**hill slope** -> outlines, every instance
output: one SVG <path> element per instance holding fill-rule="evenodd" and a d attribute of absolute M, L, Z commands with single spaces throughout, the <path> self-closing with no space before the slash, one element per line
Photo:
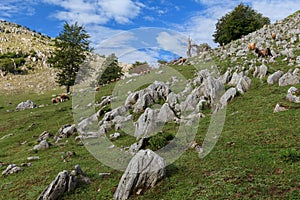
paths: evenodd
<path fill-rule="evenodd" d="M 299 132 L 300 108 L 299 104 L 287 102 L 285 98 L 289 86 L 280 87 L 276 84 L 270 85 L 266 83 L 266 76 L 260 79 L 252 76 L 257 66 L 266 65 L 268 75 L 279 69 L 286 72 L 290 69 L 294 70 L 298 66 L 297 61 L 299 56 L 299 38 L 293 42 L 292 37 L 299 35 L 298 12 L 279 23 L 260 30 L 231 43 L 224 47 L 213 51 L 204 60 L 213 60 L 218 66 L 222 72 L 241 72 L 251 78 L 251 88 L 243 95 L 239 95 L 232 100 L 227 108 L 226 122 L 219 140 L 212 152 L 203 159 L 199 159 L 198 154 L 194 149 L 189 149 L 175 162 L 167 167 L 167 177 L 156 186 L 141 196 L 133 194 L 132 199 L 300 199 L 300 185 L 299 178 L 300 170 L 299 153 L 292 153 L 295 148 L 299 152 L 300 137 Z M 62 140 L 59 144 L 55 144 L 53 137 L 48 140 L 55 145 L 44 151 L 34 151 L 33 146 L 39 142 L 35 141 L 43 131 L 47 131 L 55 135 L 60 127 L 65 124 L 73 123 L 72 114 L 72 102 L 68 101 L 60 104 L 49 104 L 52 90 L 42 95 L 21 93 L 17 95 L 6 94 L 0 100 L 0 168 L 2 172 L 11 163 L 19 164 L 27 162 L 27 156 L 39 156 L 40 160 L 32 161 L 32 166 L 26 167 L 19 173 L 0 178 L 0 199 L 35 199 L 60 171 L 73 169 L 76 164 L 80 164 L 83 170 L 91 180 L 90 185 L 81 184 L 73 193 L 65 194 L 64 199 L 111 199 L 120 179 L 122 172 L 114 170 L 102 164 L 91 155 L 84 146 L 74 140 L 75 136 Z M 275 58 L 259 58 L 247 48 L 248 43 L 254 41 L 259 47 L 270 46 Z M 202 143 L 210 122 L 210 110 L 204 110 L 206 117 L 201 120 L 195 140 L 198 144 Z M 44 107 L 18 112 L 13 111 L 18 103 L 30 99 L 38 105 L 44 105 Z M 171 66 L 189 79 L 194 78 L 195 68 L 191 65 L 185 66 Z M 96 100 L 100 101 L 103 96 L 111 95 L 115 83 L 102 87 L 96 95 Z M 117 145 L 123 145 L 128 146 L 133 139 L 122 133 L 120 138 L 113 142 Z M 284 112 L 273 113 L 273 109 L 278 102 L 285 104 L 290 109 Z M 75 156 L 67 157 L 65 163 L 62 157 L 66 157 L 66 151 L 75 151 Z M 99 178 L 99 172 L 110 172 L 110 176 L 106 178 Z M 279 32 L 276 40 L 271 39 L 269 34 L 274 31 Z M 174 131 L 173 124 L 168 124 L 165 131 L 170 132 Z M 292 51 L 294 55 L 286 55 L 284 50 Z M 199 57 L 194 59 L 202 63 L 203 59 Z M 293 85 L 300 90 L 300 84 Z M 157 79 L 161 79 L 161 75 L 157 74 Z M 106 106 L 104 112 L 110 111 Z"/>

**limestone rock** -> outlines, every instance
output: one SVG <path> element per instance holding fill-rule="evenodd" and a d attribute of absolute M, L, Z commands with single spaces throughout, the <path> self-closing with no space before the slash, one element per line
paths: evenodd
<path fill-rule="evenodd" d="M 267 82 L 269 84 L 273 84 L 278 83 L 279 79 L 282 77 L 283 73 L 282 71 L 278 71 L 272 74 L 268 77 Z"/>
<path fill-rule="evenodd" d="M 39 195 L 38 200 L 54 200 L 58 199 L 66 192 L 70 192 L 74 191 L 77 184 L 77 177 L 69 174 L 68 171 L 64 170 L 65 171 L 60 172 L 52 183 Z"/>
<path fill-rule="evenodd" d="M 144 113 L 140 116 L 135 125 L 135 131 L 134 136 L 138 138 L 145 137 L 147 137 L 154 133 L 158 130 L 159 122 L 157 119 L 158 113 L 159 112 L 158 110 L 154 110 L 150 108 L 147 108 Z"/>
<path fill-rule="evenodd" d="M 295 75 L 290 72 L 288 72 L 282 76 L 279 80 L 279 86 L 295 85 L 299 83 L 300 82 L 300 78 L 296 75 Z"/>
<path fill-rule="evenodd" d="M 23 170 L 15 164 L 12 164 L 8 165 L 8 166 L 2 173 L 3 176 L 6 176 L 10 174 L 17 173 Z"/>
<path fill-rule="evenodd" d="M 237 92 L 236 88 L 232 88 L 228 89 L 221 97 L 220 100 L 221 106 L 221 108 L 224 108 L 228 103 L 230 101 L 236 96 Z"/>
<path fill-rule="evenodd" d="M 154 187 L 159 181 L 165 177 L 166 173 L 166 165 L 164 159 L 159 156 L 152 151 L 148 149 L 146 150 L 140 150 L 132 159 L 129 163 L 120 181 L 117 189 L 113 197 L 116 200 L 124 200 L 128 199 L 131 194 L 135 193 L 139 193 L 139 194 L 144 192 L 148 189 Z"/>
<path fill-rule="evenodd" d="M 35 103 L 34 103 L 30 100 L 25 101 L 27 102 L 22 102 L 19 104 L 18 105 L 16 108 L 17 111 L 21 111 L 23 110 L 35 108 L 37 107 Z"/>
<path fill-rule="evenodd" d="M 43 140 L 37 145 L 35 145 L 33 149 L 36 150 L 41 150 L 50 149 L 48 148 L 52 145 L 46 140 Z"/>
<path fill-rule="evenodd" d="M 287 108 L 283 106 L 279 103 L 277 103 L 273 111 L 274 113 L 281 112 L 288 110 Z"/>
<path fill-rule="evenodd" d="M 286 99 L 291 102 L 298 103 L 300 103 L 300 93 L 298 89 L 294 87 L 290 87 L 292 88 L 289 88 L 288 93 L 287 91 Z"/>

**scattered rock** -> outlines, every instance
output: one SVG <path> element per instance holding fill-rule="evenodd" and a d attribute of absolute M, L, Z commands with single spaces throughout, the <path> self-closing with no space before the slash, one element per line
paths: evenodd
<path fill-rule="evenodd" d="M 76 165 L 74 170 L 70 173 L 66 170 L 64 170 L 58 174 L 56 178 L 52 181 L 50 185 L 46 187 L 46 189 L 39 195 L 38 200 L 53 200 L 60 199 L 63 195 L 65 193 L 69 193 L 74 191 L 78 185 L 79 181 L 84 183 L 89 184 L 90 182 L 89 178 L 84 176 L 84 174 L 79 165 Z"/>
<path fill-rule="evenodd" d="M 146 144 L 147 146 L 148 140 L 147 138 L 141 138 L 138 142 L 131 145 L 129 149 L 129 153 L 133 155 L 134 155 L 140 150 L 144 148 L 145 148 Z"/>
<path fill-rule="evenodd" d="M 164 159 L 159 156 L 152 151 L 148 149 L 146 150 L 140 150 L 132 159 L 129 163 L 120 181 L 117 189 L 113 197 L 116 200 L 124 200 L 128 199 L 130 195 L 138 192 L 140 194 L 144 192 L 148 189 L 154 187 L 159 181 L 165 177 L 166 173 L 166 168 L 165 170 L 166 165 Z"/>
<path fill-rule="evenodd" d="M 39 137 L 37 141 L 39 142 L 43 140 L 46 140 L 53 136 L 52 134 L 46 131 L 44 131 Z"/>
<path fill-rule="evenodd" d="M 38 200 L 55 200 L 60 198 L 66 192 L 73 192 L 75 189 L 77 185 L 78 181 L 77 182 L 77 177 L 69 174 L 67 170 L 63 170 L 65 171 L 60 172 L 52 183 L 39 195 Z"/>
<path fill-rule="evenodd" d="M 120 137 L 121 135 L 121 134 L 117 132 L 113 134 L 110 134 L 110 139 L 116 139 Z"/>
<path fill-rule="evenodd" d="M 6 176 L 10 174 L 17 173 L 23 170 L 22 169 L 22 168 L 19 167 L 15 164 L 12 164 L 8 165 L 8 166 L 2 173 L 3 176 Z"/>
<path fill-rule="evenodd" d="M 102 178 L 103 178 L 107 177 L 111 175 L 111 173 L 99 173 L 99 177 Z"/>
<path fill-rule="evenodd" d="M 13 133 L 9 133 L 11 134 L 4 135 L 4 136 L 0 138 L 0 140 L 3 140 L 14 135 Z"/>
<path fill-rule="evenodd" d="M 17 111 L 21 111 L 23 110 L 35 108 L 37 107 L 35 103 L 34 103 L 30 100 L 25 101 L 27 102 L 22 102 L 19 104 L 18 105 L 16 108 Z"/>
<path fill-rule="evenodd" d="M 48 148 L 52 145 L 46 140 L 43 140 L 37 145 L 35 145 L 33 149 L 36 150 L 41 150 L 50 149 Z"/>
<path fill-rule="evenodd" d="M 299 83 L 300 77 L 299 79 L 298 75 L 295 75 L 290 72 L 289 72 L 285 74 L 279 79 L 279 86 L 295 85 Z"/>
<path fill-rule="evenodd" d="M 65 124 L 67 125 L 64 125 L 59 129 L 57 134 L 54 138 L 54 141 L 57 142 L 60 140 L 62 140 L 64 138 L 68 138 L 75 134 L 76 132 L 77 134 L 77 128 L 76 130 L 75 124 L 71 125 L 69 124 Z"/>
<path fill-rule="evenodd" d="M 38 156 L 31 156 L 26 158 L 28 159 L 26 160 L 30 161 L 39 160 L 41 158 Z"/>
<path fill-rule="evenodd" d="M 269 84 L 273 84 L 278 83 L 279 79 L 281 78 L 284 73 L 282 71 L 278 71 L 272 74 L 268 77 L 267 82 Z"/>
<path fill-rule="evenodd" d="M 274 113 L 281 112 L 288 110 L 288 108 L 287 108 L 280 103 L 277 103 L 273 111 Z"/>
<path fill-rule="evenodd" d="M 258 77 L 260 79 L 264 78 L 266 76 L 268 68 L 267 68 L 264 64 L 260 66 L 255 68 L 255 70 L 253 74 L 254 77 Z"/>
<path fill-rule="evenodd" d="M 140 116 L 135 125 L 135 131 L 134 135 L 136 138 L 147 137 L 154 133 L 158 130 L 159 123 L 157 119 L 158 113 L 159 112 L 158 110 L 154 110 L 150 108 L 146 108 L 145 112 Z"/>
<path fill-rule="evenodd" d="M 229 89 L 222 95 L 220 99 L 221 107 L 221 108 L 225 108 L 223 107 L 227 106 L 228 102 L 229 102 L 236 96 L 237 92 L 236 88 L 231 88 Z"/>
<path fill-rule="evenodd" d="M 286 99 L 291 102 L 298 103 L 300 103 L 300 94 L 299 90 L 295 87 L 291 87 L 291 89 L 290 87 L 287 93 L 286 98 Z"/>
<path fill-rule="evenodd" d="M 23 163 L 22 162 L 21 167 L 28 167 L 33 165 L 30 163 Z"/>

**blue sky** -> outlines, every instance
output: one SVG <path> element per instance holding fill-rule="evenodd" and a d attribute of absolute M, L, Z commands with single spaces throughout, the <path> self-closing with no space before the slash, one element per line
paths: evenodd
<path fill-rule="evenodd" d="M 214 47 L 218 45 L 212 41 L 212 35 L 214 31 L 217 20 L 230 11 L 241 2 L 249 5 L 257 11 L 270 18 L 272 22 L 282 19 L 300 9 L 300 0 L 286 0 L 219 0 L 146 0 L 148 1 L 140 0 L 6 0 L 0 2 L 0 19 L 20 24 L 38 32 L 54 37 L 60 32 L 65 21 L 72 23 L 76 21 L 83 25 L 91 36 L 91 40 L 94 45 L 100 44 L 103 40 L 108 39 L 124 30 L 130 30 L 145 27 L 155 27 L 173 30 L 181 33 L 186 36 L 190 36 L 195 43 L 207 43 Z"/>

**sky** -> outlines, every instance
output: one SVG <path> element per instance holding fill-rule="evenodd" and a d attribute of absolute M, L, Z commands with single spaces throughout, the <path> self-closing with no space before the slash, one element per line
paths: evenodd
<path fill-rule="evenodd" d="M 215 30 L 215 25 L 218 19 L 234 9 L 240 2 L 250 6 L 255 10 L 270 18 L 272 23 L 283 19 L 294 12 L 300 9 L 300 0 L 200 0 L 103 0 L 2 0 L 0 3 L 0 19 L 19 24 L 52 37 L 56 37 L 63 29 L 64 22 L 72 23 L 77 22 L 84 27 L 91 37 L 91 43 L 99 53 L 107 54 L 114 50 L 122 53 L 117 53 L 118 56 L 129 57 L 128 52 L 133 52 L 135 58 L 151 57 L 158 52 L 153 51 L 153 48 L 174 52 L 174 56 L 185 56 L 186 48 L 186 38 L 190 37 L 195 44 L 207 43 L 214 48 L 218 45 L 213 42 L 213 34 Z M 147 38 L 153 38 L 156 42 L 149 42 Z M 114 47 L 109 50 L 108 46 Z M 178 51 L 179 46 L 182 50 Z"/>

